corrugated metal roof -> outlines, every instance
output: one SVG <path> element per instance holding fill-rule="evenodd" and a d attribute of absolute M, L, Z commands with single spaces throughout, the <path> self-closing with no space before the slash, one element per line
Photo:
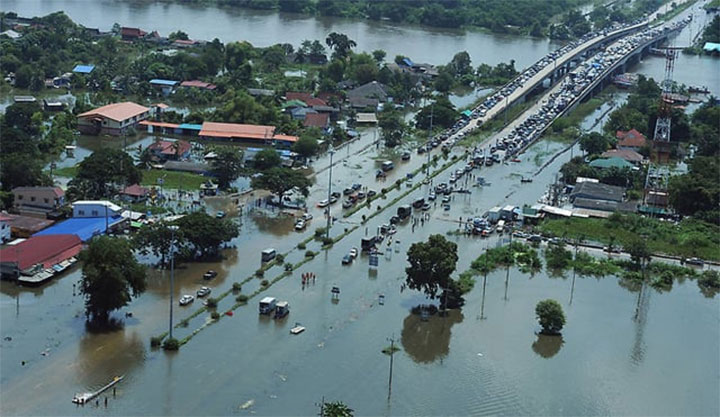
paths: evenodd
<path fill-rule="evenodd" d="M 72 218 L 64 221 L 39 232 L 33 236 L 66 235 L 75 235 L 85 242 L 96 235 L 105 233 L 106 229 L 106 217 L 94 217 L 92 218 Z M 123 216 L 117 216 L 107 217 L 107 225 L 111 227 L 116 224 L 124 220 Z"/>
<path fill-rule="evenodd" d="M 76 65 L 73 70 L 73 72 L 86 74 L 90 73 L 94 70 L 95 66 L 93 65 Z"/>
<path fill-rule="evenodd" d="M 17 263 L 20 270 L 24 270 L 29 268 L 63 252 L 73 247 L 82 245 L 79 237 L 74 234 L 56 234 L 47 236 L 34 236 L 16 245 L 0 250 L 0 258 L 2 262 Z"/>
<path fill-rule="evenodd" d="M 78 115 L 78 117 L 102 116 L 117 121 L 123 121 L 149 111 L 150 109 L 141 105 L 131 102 L 122 102 L 120 103 L 113 103 Z"/>
<path fill-rule="evenodd" d="M 155 85 L 174 86 L 178 84 L 178 81 L 161 79 L 153 79 L 149 81 L 149 83 Z"/>

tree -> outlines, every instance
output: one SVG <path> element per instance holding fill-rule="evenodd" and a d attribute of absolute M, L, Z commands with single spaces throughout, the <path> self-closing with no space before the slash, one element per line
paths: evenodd
<path fill-rule="evenodd" d="M 218 182 L 219 187 L 223 189 L 229 188 L 231 183 L 239 177 L 242 169 L 242 151 L 236 147 L 230 146 L 216 147 L 214 150 L 217 156 L 211 163 L 211 172 Z"/>
<path fill-rule="evenodd" d="M 341 401 L 335 401 L 333 402 L 323 402 L 321 405 L 321 417 L 353 417 L 354 410 L 350 408 L 344 403 Z"/>
<path fill-rule="evenodd" d="M 543 328 L 542 333 L 547 334 L 559 334 L 566 322 L 565 316 L 562 307 L 557 301 L 551 299 L 548 299 L 538 302 L 535 309 L 537 318 L 539 323 Z"/>
<path fill-rule="evenodd" d="M 647 240 L 638 236 L 634 236 L 624 243 L 623 248 L 624 251 L 630 254 L 632 260 L 638 267 L 643 268 L 646 263 L 650 261 L 652 253 L 650 251 L 647 245 Z"/>
<path fill-rule="evenodd" d="M 422 290 L 431 299 L 435 299 L 439 289 L 447 290 L 451 284 L 450 276 L 455 270 L 458 257 L 456 244 L 447 240 L 444 236 L 437 234 L 430 236 L 427 242 L 420 242 L 412 244 L 408 252 L 407 258 L 410 266 L 405 269 L 407 275 L 406 280 L 408 287 L 415 290 Z"/>
<path fill-rule="evenodd" d="M 332 59 L 336 59 L 343 60 L 347 57 L 351 49 L 357 46 L 356 42 L 349 38 L 344 34 L 335 32 L 331 32 L 326 39 L 326 44 L 333 50 Z"/>
<path fill-rule="evenodd" d="M 160 264 L 167 267 L 166 257 L 170 252 L 173 233 L 168 226 L 170 225 L 160 222 L 155 222 L 141 228 L 134 235 L 132 239 L 133 246 L 137 251 L 143 255 L 153 254 L 155 256 L 160 258 Z M 174 234 L 176 244 L 175 248 L 184 247 L 184 238 L 181 230 L 177 230 Z"/>
<path fill-rule="evenodd" d="M 379 114 L 378 124 L 381 129 L 382 135 L 385 141 L 385 145 L 389 147 L 394 147 L 400 144 L 407 130 L 407 126 L 400 116 L 399 112 L 392 110 L 385 110 Z"/>
<path fill-rule="evenodd" d="M 171 41 L 180 40 L 189 40 L 188 34 L 182 31 L 178 30 L 178 31 L 173 32 L 168 35 L 168 39 Z"/>
<path fill-rule="evenodd" d="M 432 114 L 432 123 L 434 127 L 440 127 L 449 128 L 455 123 L 459 115 L 450 101 L 445 97 L 438 97 L 433 103 L 422 108 L 415 117 L 416 127 L 422 129 L 430 129 L 430 118 Z"/>
<path fill-rule="evenodd" d="M 274 194 L 278 196 L 281 208 L 283 205 L 283 195 L 296 187 L 302 195 L 307 196 L 309 192 L 309 188 L 312 184 L 310 180 L 301 173 L 288 168 L 275 167 L 266 171 L 259 176 L 252 179 L 251 186 L 255 189 L 265 189 L 270 191 Z"/>
<path fill-rule="evenodd" d="M 607 150 L 610 146 L 610 142 L 607 137 L 599 133 L 595 132 L 590 132 L 592 133 L 585 134 L 580 137 L 580 148 L 585 152 L 590 155 L 597 155 L 601 154 Z"/>
<path fill-rule="evenodd" d="M 276 150 L 272 148 L 265 148 L 257 153 L 253 159 L 254 166 L 257 170 L 264 171 L 280 166 L 282 161 L 280 156 Z"/>
<path fill-rule="evenodd" d="M 228 219 L 219 219 L 202 212 L 194 212 L 183 217 L 176 222 L 181 233 L 185 240 L 185 244 L 191 246 L 185 249 L 191 249 L 200 259 L 217 254 L 219 249 L 222 244 L 229 241 L 238 236 L 238 231 L 236 226 Z"/>
<path fill-rule="evenodd" d="M 101 236 L 91 240 L 87 249 L 80 253 L 79 258 L 83 264 L 80 292 L 84 295 L 86 315 L 88 319 L 102 325 L 108 323 L 109 313 L 123 307 L 129 303 L 132 297 L 136 297 L 146 289 L 146 273 L 144 267 L 135 260 L 129 241 L 124 239 Z"/>
<path fill-rule="evenodd" d="M 115 194 L 117 188 L 122 188 L 129 185 L 140 183 L 143 174 L 134 164 L 132 157 L 125 152 L 117 149 L 104 148 L 94 152 L 79 164 L 76 176 L 69 184 L 69 189 L 77 196 L 93 199 L 110 197 Z"/>
<path fill-rule="evenodd" d="M 292 150 L 304 158 L 308 158 L 312 156 L 317 152 L 319 145 L 318 146 L 317 132 L 313 132 L 312 130 L 301 135 L 298 141 L 293 144 Z"/>
<path fill-rule="evenodd" d="M 456 77 L 461 77 L 465 75 L 470 74 L 472 71 L 471 59 L 469 55 L 466 51 L 461 51 L 463 52 L 456 53 L 450 63 L 450 68 L 451 66 L 453 70 Z"/>
<path fill-rule="evenodd" d="M 383 50 L 380 49 L 372 51 L 372 55 L 375 61 L 379 64 L 381 64 L 386 56 L 386 52 Z"/>

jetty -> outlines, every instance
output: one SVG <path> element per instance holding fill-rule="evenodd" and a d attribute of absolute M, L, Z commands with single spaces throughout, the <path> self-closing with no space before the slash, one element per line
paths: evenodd
<path fill-rule="evenodd" d="M 118 383 L 124 379 L 124 375 L 114 377 L 112 381 L 101 388 L 95 391 L 83 393 L 78 393 L 72 398 L 72 402 L 79 405 L 83 405 L 87 403 L 93 399 Z"/>

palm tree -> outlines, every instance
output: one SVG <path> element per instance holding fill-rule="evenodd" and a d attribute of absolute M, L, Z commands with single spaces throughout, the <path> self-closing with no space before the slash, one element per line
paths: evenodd
<path fill-rule="evenodd" d="M 350 408 L 344 403 L 342 401 L 328 402 L 323 401 L 321 404 L 321 410 L 320 417 L 352 417 L 354 410 Z"/>
<path fill-rule="evenodd" d="M 347 35 L 341 33 L 333 32 L 328 35 L 326 39 L 326 44 L 334 51 L 332 55 L 333 59 L 338 59 L 342 60 L 346 58 L 350 50 L 356 46 L 357 46 L 356 42 L 347 37 Z"/>

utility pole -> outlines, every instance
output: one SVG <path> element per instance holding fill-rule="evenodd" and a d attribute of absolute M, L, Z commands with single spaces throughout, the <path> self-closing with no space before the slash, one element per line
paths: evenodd
<path fill-rule="evenodd" d="M 173 303 L 174 281 L 174 251 L 175 239 L 174 241 L 175 232 L 179 227 L 173 225 L 168 227 L 171 231 L 171 238 L 170 259 L 171 263 L 170 280 L 170 302 L 169 325 L 169 339 L 172 339 L 173 321 Z"/>
<path fill-rule="evenodd" d="M 481 312 L 480 319 L 483 320 L 487 317 L 484 316 L 484 309 L 485 299 L 486 289 L 487 275 L 489 259 L 488 252 L 488 247 L 486 244 L 485 263 L 484 273 L 483 284 L 482 298 L 481 307 Z"/>
<path fill-rule="evenodd" d="M 395 342 L 394 338 L 394 334 L 393 337 L 387 339 L 391 342 L 390 351 L 390 368 L 389 373 L 388 394 L 388 399 L 390 399 L 391 393 L 392 381 L 393 363 L 393 359 L 395 351 L 394 342 Z"/>
<path fill-rule="evenodd" d="M 430 125 L 428 136 L 428 141 L 429 143 L 432 139 L 433 120 L 434 112 L 434 102 L 431 106 Z M 430 160 L 431 162 L 430 154 L 430 150 L 428 150 L 426 145 L 426 149 L 428 157 L 426 175 L 429 179 L 430 173 Z"/>
<path fill-rule="evenodd" d="M 329 174 L 328 193 L 328 198 L 327 215 L 326 238 L 329 239 L 330 230 L 331 226 L 331 217 L 330 202 L 331 198 L 332 178 L 332 167 L 333 163 L 332 162 L 335 151 L 331 143 L 328 151 L 330 156 Z"/>

